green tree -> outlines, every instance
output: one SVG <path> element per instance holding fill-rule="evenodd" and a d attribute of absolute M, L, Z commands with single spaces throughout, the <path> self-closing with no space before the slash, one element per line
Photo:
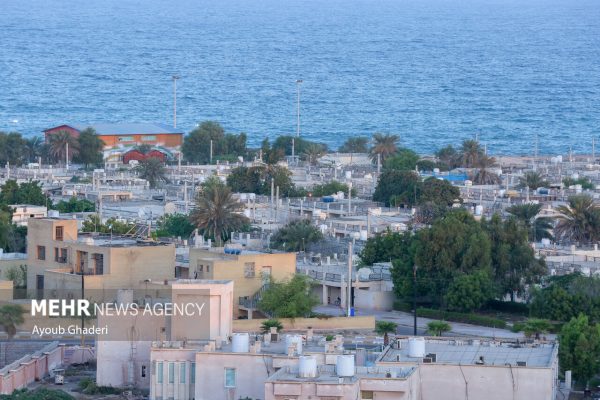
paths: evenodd
<path fill-rule="evenodd" d="M 592 243 L 600 240 L 600 209 L 589 195 L 585 194 L 570 196 L 567 205 L 562 205 L 556 208 L 560 216 L 557 217 L 558 223 L 554 231 L 557 239 L 569 242 Z"/>
<path fill-rule="evenodd" d="M 399 148 L 396 153 L 387 157 L 384 164 L 384 168 L 398 170 L 415 170 L 420 157 L 414 151 L 407 148 Z"/>
<path fill-rule="evenodd" d="M 5 271 L 5 278 L 8 280 L 13 282 L 14 288 L 18 289 L 22 289 L 26 288 L 27 280 L 27 265 L 14 266 Z"/>
<path fill-rule="evenodd" d="M 461 203 L 460 190 L 455 186 L 446 180 L 431 177 L 424 180 L 419 193 L 418 201 L 420 204 L 430 202 L 442 205 L 451 206 L 456 202 Z"/>
<path fill-rule="evenodd" d="M 7 304 L 0 306 L 0 324 L 10 339 L 12 339 L 16 333 L 18 326 L 24 323 L 24 317 L 25 309 L 21 305 L 17 304 Z"/>
<path fill-rule="evenodd" d="M 454 310 L 464 312 L 471 312 L 480 309 L 486 302 L 494 297 L 492 281 L 489 273 L 483 269 L 470 274 L 457 276 L 452 282 L 447 290 L 446 299 L 447 306 L 450 310 Z"/>
<path fill-rule="evenodd" d="M 348 185 L 334 180 L 327 183 L 319 185 L 314 186 L 311 190 L 312 196 L 317 197 L 326 196 L 338 193 L 339 192 L 343 192 L 346 196 L 348 193 Z M 352 195 L 354 196 L 356 195 L 356 191 L 352 188 Z"/>
<path fill-rule="evenodd" d="M 39 162 L 38 158 L 43 156 L 44 148 L 43 138 L 39 136 L 35 136 L 25 140 L 25 155 L 26 161 L 33 162 Z"/>
<path fill-rule="evenodd" d="M 473 177 L 473 183 L 480 185 L 495 185 L 500 183 L 501 181 L 500 177 L 495 173 L 489 170 L 497 164 L 495 158 L 486 156 L 487 155 L 481 155 L 476 161 L 474 166 L 478 169 Z"/>
<path fill-rule="evenodd" d="M 122 235 L 135 233 L 135 224 L 131 224 L 126 222 L 120 221 L 113 217 L 107 219 L 106 223 L 102 223 L 99 218 L 98 214 L 93 214 L 88 217 L 88 219 L 83 222 L 82 227 L 82 232 L 94 232 L 108 234 L 120 234 Z"/>
<path fill-rule="evenodd" d="M 50 205 L 48 198 L 43 192 L 39 181 L 30 181 L 19 184 L 14 180 L 7 180 L 0 188 L 0 204 L 7 205 L 25 204 L 34 205 Z"/>
<path fill-rule="evenodd" d="M 314 143 L 305 148 L 302 154 L 303 159 L 312 165 L 316 164 L 319 158 L 325 154 L 325 151 L 321 145 Z"/>
<path fill-rule="evenodd" d="M 563 184 L 565 187 L 569 187 L 577 185 L 581 185 L 583 190 L 590 190 L 594 189 L 594 185 L 590 180 L 589 178 L 584 176 L 576 179 L 569 177 L 563 179 Z"/>
<path fill-rule="evenodd" d="M 540 335 L 543 334 L 548 333 L 552 327 L 551 322 L 545 319 L 529 318 L 526 322 L 523 327 L 523 331 L 526 337 L 530 337 L 534 336 L 538 340 L 540 339 Z"/>
<path fill-rule="evenodd" d="M 267 136 L 262 142 L 260 150 L 261 154 L 261 160 L 268 165 L 272 165 L 276 164 L 284 158 L 285 154 L 285 148 L 280 148 L 272 147 Z"/>
<path fill-rule="evenodd" d="M 154 157 L 150 157 L 140 161 L 140 163 L 136 166 L 134 170 L 138 173 L 140 178 L 148 181 L 150 188 L 155 188 L 162 182 L 167 182 L 169 181 L 166 175 L 166 170 L 164 165 L 162 161 L 158 158 Z"/>
<path fill-rule="evenodd" d="M 389 262 L 393 260 L 400 259 L 410 258 L 409 250 L 413 242 L 413 235 L 409 232 L 393 232 L 387 231 L 376 235 L 368 239 L 360 254 L 361 264 L 366 266 L 370 266 L 377 262 Z"/>
<path fill-rule="evenodd" d="M 186 160 L 193 163 L 206 164 L 210 162 L 210 144 L 212 139 L 213 147 L 213 156 L 226 153 L 226 145 L 225 132 L 221 125 L 215 121 L 204 121 L 188 134 L 184 139 L 182 146 L 182 152 Z"/>
<path fill-rule="evenodd" d="M 295 220 L 277 230 L 271 239 L 271 243 L 272 247 L 282 249 L 289 252 L 294 251 L 304 251 L 308 245 L 315 243 L 323 239 L 322 233 L 308 220 Z"/>
<path fill-rule="evenodd" d="M 343 143 L 338 150 L 338 152 L 343 153 L 368 153 L 368 137 L 350 137 Z"/>
<path fill-rule="evenodd" d="M 390 333 L 394 333 L 394 335 L 397 331 L 397 324 L 393 322 L 389 321 L 377 320 L 375 326 L 375 332 L 379 335 L 383 335 L 384 337 L 384 345 L 388 345 L 389 343 L 389 335 Z"/>
<path fill-rule="evenodd" d="M 427 324 L 427 333 L 432 336 L 443 336 L 444 333 L 447 332 L 451 331 L 451 325 L 448 323 L 444 321 L 432 321 Z"/>
<path fill-rule="evenodd" d="M 27 161 L 27 141 L 22 138 L 21 134 L 15 132 L 7 133 L 0 131 L 0 165 L 3 166 L 8 162 L 12 166 L 18 166 Z"/>
<path fill-rule="evenodd" d="M 79 199 L 73 196 L 67 201 L 61 200 L 52 207 L 62 213 L 90 212 L 95 212 L 95 204 L 87 199 Z"/>
<path fill-rule="evenodd" d="M 587 316 L 581 314 L 577 317 L 574 317 L 567 323 L 563 327 L 559 335 L 559 365 L 563 371 L 571 370 L 576 381 L 586 384 L 597 373 L 600 366 L 599 362 L 600 358 L 600 326 L 597 324 L 591 324 Z"/>
<path fill-rule="evenodd" d="M 506 209 L 506 211 L 517 219 L 524 226 L 528 233 L 529 242 L 536 242 L 544 238 L 553 239 L 552 234 L 549 232 L 553 229 L 552 219 L 547 217 L 540 217 L 538 216 L 541 210 L 542 206 L 541 204 L 535 204 L 528 203 L 524 204 L 514 205 Z"/>
<path fill-rule="evenodd" d="M 478 166 L 478 163 L 481 158 L 485 157 L 485 153 L 481 146 L 479 142 L 475 140 L 470 139 L 468 140 L 464 140 L 461 147 L 459 155 L 461 162 L 461 166 L 468 168 L 474 168 Z"/>
<path fill-rule="evenodd" d="M 289 136 L 278 136 L 273 143 L 273 150 L 278 151 L 282 157 L 285 155 L 291 156 L 292 152 L 292 140 L 293 142 L 295 155 L 301 155 L 307 153 L 310 147 L 314 149 L 310 151 L 320 152 L 321 155 L 325 153 L 329 150 L 325 144 L 310 141 L 301 137 Z"/>
<path fill-rule="evenodd" d="M 375 133 L 373 136 L 374 143 L 370 150 L 371 158 L 373 163 L 377 163 L 379 158 L 383 166 L 387 158 L 393 155 L 397 152 L 398 147 L 397 147 L 399 139 L 400 139 L 398 135 L 389 134 Z"/>
<path fill-rule="evenodd" d="M 15 390 L 12 394 L 8 395 L 0 395 L 0 400 L 74 400 L 74 397 L 65 392 L 61 390 L 50 389 L 46 388 L 37 388 L 37 389 L 30 391 L 27 389 L 21 389 Z"/>
<path fill-rule="evenodd" d="M 541 187 L 547 187 L 548 183 L 539 172 L 533 171 L 527 171 L 523 176 L 519 178 L 519 183 L 518 187 L 521 188 L 527 188 L 527 187 L 531 190 L 535 190 Z"/>
<path fill-rule="evenodd" d="M 224 241 L 226 241 L 230 233 L 241 229 L 244 225 L 248 224 L 248 220 L 241 212 L 244 207 L 239 201 L 233 198 L 231 191 L 227 186 L 222 184 L 207 188 L 197 195 L 196 202 L 196 207 L 190 215 L 190 222 L 196 227 L 206 236 L 214 238 L 218 246 L 221 246 Z"/>
<path fill-rule="evenodd" d="M 78 162 L 84 164 L 87 169 L 91 165 L 98 165 L 102 163 L 103 159 L 102 151 L 104 147 L 104 142 L 99 137 L 93 128 L 87 128 L 81 131 L 77 139 L 78 147 L 78 153 L 74 159 Z"/>
<path fill-rule="evenodd" d="M 67 143 L 68 145 L 68 159 L 71 160 L 79 153 L 79 144 L 77 138 L 71 133 L 67 131 L 59 131 L 48 136 L 48 148 L 49 154 L 52 158 L 54 160 L 60 163 L 64 163 L 67 158 Z"/>
<path fill-rule="evenodd" d="M 457 150 L 451 145 L 448 145 L 438 150 L 435 154 L 438 161 L 438 165 L 445 170 L 451 170 L 460 166 L 461 164 L 460 160 L 461 156 Z"/>
<path fill-rule="evenodd" d="M 274 318 L 296 318 L 309 316 L 312 312 L 313 307 L 319 303 L 318 299 L 312 294 L 311 289 L 312 284 L 309 278 L 305 275 L 294 275 L 290 280 L 284 281 L 271 281 L 268 287 L 262 294 L 258 307 L 260 311 Z"/>
<path fill-rule="evenodd" d="M 268 166 L 260 166 L 248 167 L 242 166 L 233 169 L 227 178 L 227 184 L 233 192 L 240 193 L 254 193 L 258 195 L 271 195 L 271 181 L 272 179 L 275 187 L 279 186 L 280 196 L 289 196 L 296 190 L 291 179 L 291 173 L 287 168 L 273 165 Z"/>
<path fill-rule="evenodd" d="M 563 288 L 558 285 L 551 285 L 550 287 L 539 290 L 533 290 L 531 294 L 532 299 L 530 305 L 531 314 L 534 316 L 546 318 L 558 321 L 567 321 L 574 315 L 573 304 L 573 297 Z"/>
<path fill-rule="evenodd" d="M 166 214 L 159 218 L 157 225 L 156 235 L 159 237 L 179 237 L 183 239 L 189 238 L 193 232 L 195 228 L 187 215 L 179 213 L 173 214 Z"/>
<path fill-rule="evenodd" d="M 410 207 L 416 204 L 419 194 L 421 186 L 421 179 L 416 172 L 412 171 L 384 170 L 379 178 L 377 186 L 373 195 L 373 200 L 384 203 L 388 206 L 396 206 L 405 205 Z"/>

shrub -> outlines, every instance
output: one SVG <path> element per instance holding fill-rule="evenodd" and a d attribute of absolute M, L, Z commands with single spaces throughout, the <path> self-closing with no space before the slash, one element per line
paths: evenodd
<path fill-rule="evenodd" d="M 279 320 L 275 319 L 269 319 L 264 321 L 261 325 L 261 329 L 262 333 L 269 333 L 271 327 L 275 327 L 277 328 L 277 332 L 281 331 L 283 329 L 283 325 L 282 324 Z"/>
<path fill-rule="evenodd" d="M 471 313 L 463 313 L 423 308 L 417 308 L 417 315 L 421 317 L 459 322 L 489 327 L 505 329 L 507 325 L 505 321 L 500 319 L 480 315 Z"/>

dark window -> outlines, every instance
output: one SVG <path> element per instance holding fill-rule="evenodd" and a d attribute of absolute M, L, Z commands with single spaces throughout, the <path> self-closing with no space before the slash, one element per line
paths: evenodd
<path fill-rule="evenodd" d="M 59 261 L 59 249 L 60 248 L 56 247 L 54 249 L 54 261 L 57 262 Z"/>
<path fill-rule="evenodd" d="M 38 260 L 44 260 L 46 259 L 45 250 L 45 246 L 37 246 L 37 256 Z"/>
<path fill-rule="evenodd" d="M 55 229 L 55 240 L 62 241 L 63 239 L 63 233 L 64 231 L 63 226 L 57 226 Z"/>
<path fill-rule="evenodd" d="M 68 249 L 66 248 L 61 248 L 60 251 L 60 256 L 58 261 L 61 263 L 65 263 L 67 262 L 68 254 Z"/>
<path fill-rule="evenodd" d="M 99 275 L 103 275 L 103 254 L 95 253 L 91 256 L 94 260 L 94 274 Z"/>
<path fill-rule="evenodd" d="M 146 377 L 146 366 L 143 365 L 141 368 L 141 377 Z"/>

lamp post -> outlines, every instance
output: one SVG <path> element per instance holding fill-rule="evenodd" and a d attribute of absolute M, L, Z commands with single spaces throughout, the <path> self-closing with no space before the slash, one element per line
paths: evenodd
<path fill-rule="evenodd" d="M 173 127 L 176 128 L 177 126 L 177 102 L 176 104 L 177 96 L 177 80 L 181 78 L 177 75 L 173 75 L 172 77 L 173 83 Z"/>
<path fill-rule="evenodd" d="M 303 82 L 303 80 L 299 79 L 296 81 L 297 91 L 297 131 L 296 136 L 299 137 L 300 135 L 300 87 Z"/>
<path fill-rule="evenodd" d="M 415 264 L 413 267 L 413 306 L 414 328 L 414 336 L 417 336 L 417 279 L 416 277 L 417 267 Z"/>

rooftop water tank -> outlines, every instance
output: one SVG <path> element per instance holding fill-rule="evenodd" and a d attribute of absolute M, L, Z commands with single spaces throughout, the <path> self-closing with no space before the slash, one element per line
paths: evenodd
<path fill-rule="evenodd" d="M 249 333 L 234 333 L 232 337 L 232 352 L 237 353 L 249 353 Z"/>
<path fill-rule="evenodd" d="M 336 372 L 339 377 L 350 377 L 354 376 L 355 370 L 355 364 L 354 355 L 338 355 L 336 362 Z"/>
<path fill-rule="evenodd" d="M 303 378 L 315 378 L 317 375 L 317 363 L 316 359 L 312 356 L 300 356 L 299 359 L 299 376 Z"/>
<path fill-rule="evenodd" d="M 409 338 L 409 347 L 408 351 L 409 353 L 409 357 L 414 358 L 421 358 L 425 356 L 425 339 L 421 337 L 417 337 L 413 338 Z"/>
<path fill-rule="evenodd" d="M 48 210 L 47 215 L 51 218 L 59 218 L 59 211 L 55 210 Z"/>
<path fill-rule="evenodd" d="M 361 230 L 359 236 L 360 234 L 360 240 L 365 241 L 367 240 L 367 236 L 368 236 L 367 230 Z"/>
<path fill-rule="evenodd" d="M 302 336 L 298 335 L 294 335 L 288 334 L 286 337 L 286 349 L 295 344 L 296 346 L 295 354 L 300 355 L 302 354 L 302 349 L 303 343 Z"/>

